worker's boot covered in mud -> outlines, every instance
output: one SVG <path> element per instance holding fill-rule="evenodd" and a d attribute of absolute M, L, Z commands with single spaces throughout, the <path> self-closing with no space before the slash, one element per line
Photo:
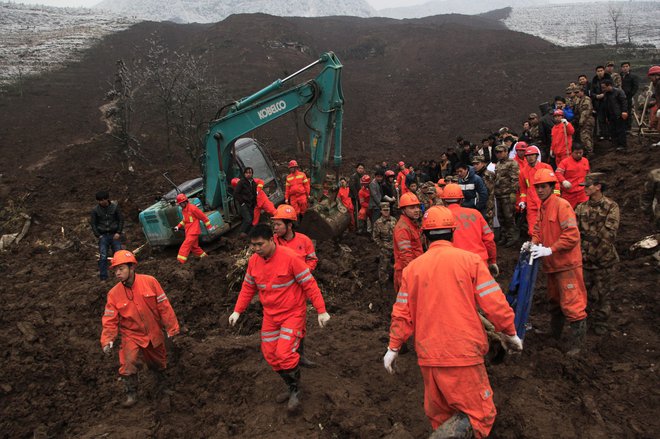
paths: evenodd
<path fill-rule="evenodd" d="M 572 356 L 576 356 L 580 354 L 582 349 L 584 346 L 587 330 L 587 325 L 586 318 L 582 320 L 573 322 L 570 323 L 571 333 L 568 343 L 567 355 Z"/>
<path fill-rule="evenodd" d="M 438 427 L 429 437 L 429 439 L 470 439 L 474 437 L 474 432 L 468 417 L 463 412 L 458 412 Z"/>
<path fill-rule="evenodd" d="M 305 339 L 304 338 L 300 340 L 298 351 L 298 352 L 300 356 L 299 365 L 303 367 L 309 368 L 313 368 L 318 367 L 316 363 L 308 359 L 305 355 L 304 343 Z"/>
<path fill-rule="evenodd" d="M 565 322 L 565 317 L 562 311 L 558 309 L 551 313 L 551 317 L 550 328 L 552 337 L 558 340 L 560 339 L 564 328 Z"/>
<path fill-rule="evenodd" d="M 137 390 L 138 384 L 137 374 L 131 375 L 122 377 L 124 384 L 126 396 L 126 400 L 122 404 L 123 407 L 128 408 L 134 406 L 137 402 Z"/>
<path fill-rule="evenodd" d="M 164 370 L 154 370 L 154 374 L 156 379 L 156 390 L 158 394 L 164 394 L 169 396 L 174 395 L 174 391 L 170 388 L 168 380 L 165 374 Z"/>
<path fill-rule="evenodd" d="M 300 406 L 300 397 L 299 388 L 300 374 L 300 370 L 297 366 L 295 369 L 288 370 L 279 372 L 288 387 L 288 399 L 287 408 L 288 412 L 292 413 L 297 411 Z M 278 395 L 277 400 L 279 401 L 282 395 Z"/>

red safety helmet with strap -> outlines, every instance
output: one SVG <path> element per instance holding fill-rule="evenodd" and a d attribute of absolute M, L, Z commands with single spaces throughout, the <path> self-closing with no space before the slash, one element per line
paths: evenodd
<path fill-rule="evenodd" d="M 426 211 L 422 219 L 422 230 L 449 229 L 455 229 L 456 225 L 454 215 L 448 208 L 441 206 L 433 206 Z"/>
<path fill-rule="evenodd" d="M 363 175 L 360 180 L 361 184 L 365 185 L 370 183 L 371 181 L 371 177 L 368 175 Z"/>
<path fill-rule="evenodd" d="M 231 186 L 234 188 L 236 188 L 237 185 L 240 180 L 240 179 L 236 177 L 231 180 Z"/>
<path fill-rule="evenodd" d="M 257 178 L 255 178 L 254 181 L 258 187 L 264 187 L 264 180 Z"/>
<path fill-rule="evenodd" d="M 125 250 L 121 250 L 116 252 L 115 253 L 111 263 L 110 268 L 113 268 L 123 264 L 133 264 L 137 265 L 137 260 L 132 252 Z"/>
<path fill-rule="evenodd" d="M 516 143 L 514 148 L 515 148 L 516 151 L 526 151 L 527 147 L 528 149 L 528 145 L 527 143 L 523 141 L 520 141 Z"/>
<path fill-rule="evenodd" d="M 542 168 L 535 173 L 534 180 L 534 184 L 555 183 L 558 181 L 556 176 L 554 172 L 550 169 Z"/>
<path fill-rule="evenodd" d="M 282 220 L 286 220 L 297 221 L 297 215 L 294 208 L 291 206 L 286 204 L 282 204 L 277 207 L 275 214 L 272 217 L 272 219 Z"/>
<path fill-rule="evenodd" d="M 443 199 L 463 199 L 464 195 L 462 190 L 459 185 L 454 183 L 451 183 L 446 185 L 443 189 L 443 193 L 441 197 Z"/>
<path fill-rule="evenodd" d="M 562 116 L 563 118 L 564 114 L 563 110 L 559 109 L 557 109 L 553 112 L 553 116 Z"/>
<path fill-rule="evenodd" d="M 656 65 L 651 67 L 650 68 L 648 71 L 647 76 L 658 75 L 660 75 L 660 65 Z"/>
<path fill-rule="evenodd" d="M 290 168 L 294 167 L 298 167 L 299 166 L 296 160 L 292 160 L 288 163 L 288 167 Z"/>
<path fill-rule="evenodd" d="M 179 204 L 189 201 L 186 195 L 182 193 L 179 193 L 176 197 L 176 203 Z"/>
<path fill-rule="evenodd" d="M 385 170 L 385 177 L 395 176 L 395 172 L 391 170 L 387 170 L 386 172 Z"/>
<path fill-rule="evenodd" d="M 407 192 L 400 197 L 399 204 L 399 208 L 402 208 L 411 206 L 420 205 L 420 201 L 419 200 L 415 194 L 411 192 Z"/>
<path fill-rule="evenodd" d="M 540 151 L 538 147 L 533 145 L 528 147 L 527 148 L 525 152 L 525 156 L 534 155 L 540 155 Z"/>

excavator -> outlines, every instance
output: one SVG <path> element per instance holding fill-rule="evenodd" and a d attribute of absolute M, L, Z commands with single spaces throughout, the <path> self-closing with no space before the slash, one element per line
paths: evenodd
<path fill-rule="evenodd" d="M 175 202 L 177 193 L 185 193 L 190 201 L 205 212 L 212 224 L 211 231 L 202 226 L 201 242 L 212 242 L 242 222 L 231 192 L 231 178 L 242 176 L 244 167 L 254 168 L 254 177 L 263 179 L 270 199 L 277 205 L 284 200 L 283 187 L 276 174 L 273 163 L 263 147 L 256 140 L 242 136 L 295 110 L 304 108 L 304 122 L 309 134 L 311 204 L 301 224 L 301 229 L 316 239 L 325 239 L 340 235 L 348 226 L 350 219 L 344 206 L 336 201 L 336 188 L 339 167 L 341 163 L 341 142 L 343 107 L 344 101 L 341 85 L 341 63 L 334 53 L 328 52 L 321 55 L 319 59 L 283 79 L 278 79 L 268 86 L 251 95 L 223 107 L 219 110 L 215 120 L 211 121 L 205 140 L 205 150 L 202 161 L 202 176 L 178 185 L 167 179 L 175 188 L 139 214 L 139 219 L 148 243 L 152 246 L 176 245 L 184 240 L 183 232 L 171 229 L 182 219 L 181 210 Z M 322 69 L 315 78 L 280 91 L 296 77 L 318 65 Z M 334 166 L 334 179 L 329 171 Z"/>

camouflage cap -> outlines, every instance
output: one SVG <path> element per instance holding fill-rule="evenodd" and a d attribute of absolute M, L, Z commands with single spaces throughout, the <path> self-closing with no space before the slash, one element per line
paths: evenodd
<path fill-rule="evenodd" d="M 597 173 L 590 173 L 586 175 L 585 179 L 586 180 L 578 185 L 582 186 L 591 186 L 591 185 L 604 183 L 604 181 L 605 173 L 599 172 L 595 172 Z"/>
<path fill-rule="evenodd" d="M 449 175 L 445 177 L 445 184 L 454 183 L 458 182 L 458 178 L 457 177 L 452 175 Z"/>
<path fill-rule="evenodd" d="M 484 156 L 482 155 L 476 155 L 471 159 L 472 163 L 485 163 L 486 161 Z"/>
<path fill-rule="evenodd" d="M 614 61 L 607 61 L 606 66 L 615 66 Z"/>
<path fill-rule="evenodd" d="M 528 117 L 530 119 L 538 118 L 538 114 L 536 113 L 530 113 Z"/>
<path fill-rule="evenodd" d="M 390 204 L 387 202 L 382 202 L 381 201 L 380 206 L 381 211 L 384 210 L 390 210 Z"/>
<path fill-rule="evenodd" d="M 505 152 L 507 151 L 507 147 L 504 145 L 497 145 L 495 148 L 495 152 Z"/>
<path fill-rule="evenodd" d="M 422 192 L 428 194 L 435 194 L 436 190 L 435 188 L 436 188 L 435 184 L 433 182 L 429 181 L 430 182 L 425 182 L 421 187 Z"/>
<path fill-rule="evenodd" d="M 498 132 L 500 133 L 498 134 L 504 134 L 509 132 L 509 128 L 507 127 L 501 127 Z"/>

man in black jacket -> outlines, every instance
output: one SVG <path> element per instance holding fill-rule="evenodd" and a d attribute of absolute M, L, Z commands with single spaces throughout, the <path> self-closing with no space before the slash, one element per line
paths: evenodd
<path fill-rule="evenodd" d="M 247 238 L 247 233 L 251 230 L 253 218 L 253 214 L 256 203 L 256 184 L 253 179 L 253 169 L 250 167 L 246 167 L 243 172 L 243 176 L 238 182 L 234 191 L 234 197 L 239 207 L 239 211 L 242 218 L 242 222 L 240 228 L 240 238 Z"/>
<path fill-rule="evenodd" d="M 629 114 L 633 113 L 633 99 L 639 89 L 639 84 L 640 80 L 638 76 L 630 72 L 630 62 L 623 62 L 621 65 L 621 72 L 622 86 L 621 88 L 624 92 L 626 96 Z M 626 121 L 626 130 L 630 131 L 631 128 L 632 118 L 628 117 Z"/>
<path fill-rule="evenodd" d="M 611 79 L 604 79 L 601 84 L 604 95 L 603 101 L 610 135 L 616 147 L 617 151 L 622 151 L 627 147 L 626 132 L 626 121 L 628 118 L 628 112 L 627 99 L 625 93 L 619 88 L 615 88 Z"/>
<path fill-rule="evenodd" d="M 120 210 L 116 202 L 111 202 L 108 191 L 99 191 L 96 195 L 96 199 L 98 203 L 92 211 L 90 223 L 94 234 L 99 241 L 99 264 L 100 279 L 105 281 L 108 277 L 108 248 L 112 248 L 113 253 L 121 249 L 121 235 L 124 223 Z"/>
<path fill-rule="evenodd" d="M 601 65 L 596 67 L 596 73 L 591 82 L 590 96 L 592 100 L 593 106 L 596 113 L 596 135 L 602 139 L 606 132 L 606 114 L 604 102 L 604 93 L 602 89 L 602 82 L 606 79 L 611 79 L 611 76 L 605 71 L 605 67 Z"/>

